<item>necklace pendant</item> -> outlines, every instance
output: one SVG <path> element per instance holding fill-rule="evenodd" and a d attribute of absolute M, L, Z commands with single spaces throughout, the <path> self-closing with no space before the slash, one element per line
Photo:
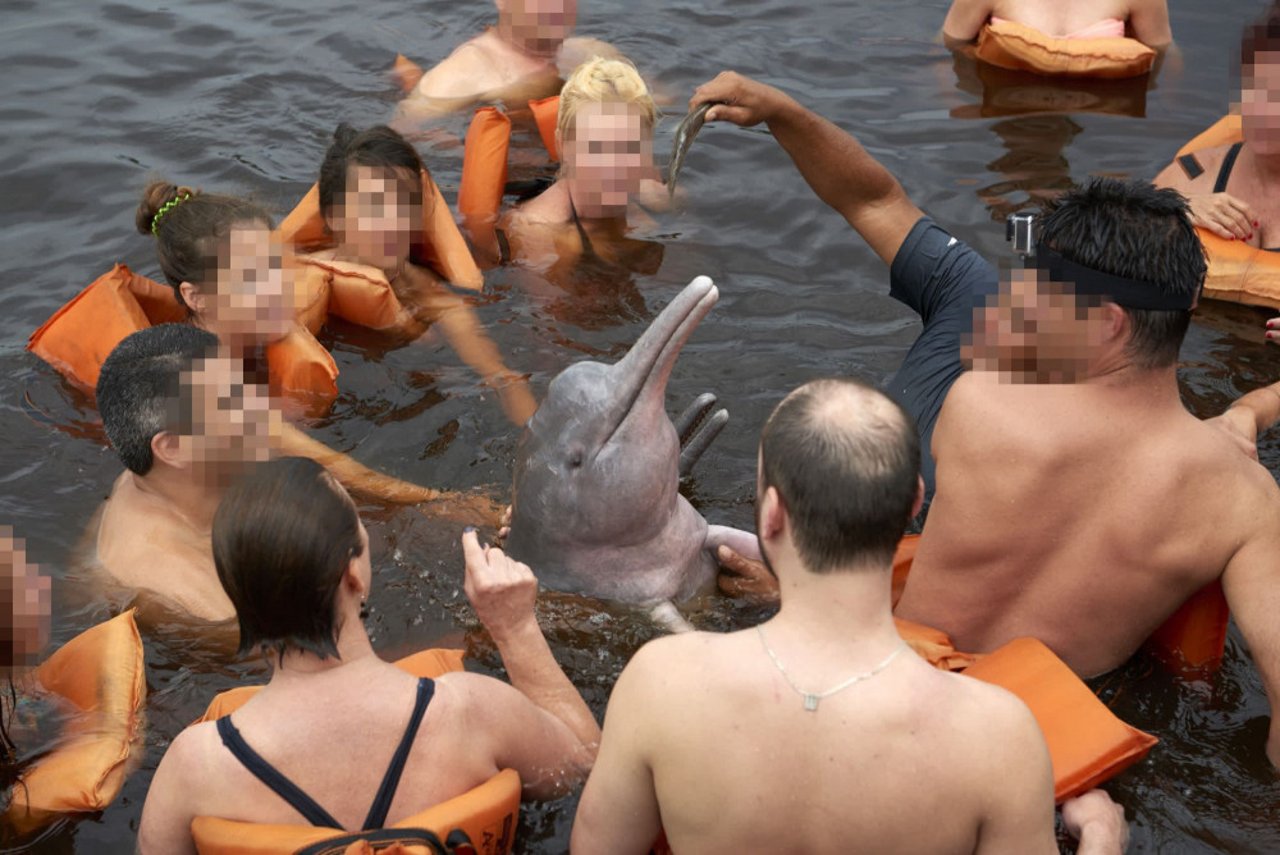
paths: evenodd
<path fill-rule="evenodd" d="M 817 695 L 809 693 L 804 693 L 804 709 L 811 712 L 816 711 L 818 708 L 820 697 Z"/>

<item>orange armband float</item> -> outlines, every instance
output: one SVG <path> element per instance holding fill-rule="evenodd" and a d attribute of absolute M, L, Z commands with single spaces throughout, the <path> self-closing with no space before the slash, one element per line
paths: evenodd
<path fill-rule="evenodd" d="M 67 700 L 81 712 L 66 727 L 58 746 L 26 769 L 12 791 L 12 799 L 4 813 L 4 820 L 23 833 L 36 829 L 64 814 L 101 811 L 114 801 L 135 761 L 140 744 L 142 721 L 141 710 L 146 692 L 143 646 L 131 610 L 75 636 L 35 670 L 35 678 L 44 689 Z"/>
<path fill-rule="evenodd" d="M 1153 49 L 1135 39 L 1122 37 L 1086 38 L 1067 39 L 1051 37 L 1032 27 L 1010 21 L 990 21 L 979 34 L 975 55 L 978 59 L 999 67 L 1051 76 L 1072 76 L 1110 79 L 1134 77 L 1147 73 L 1153 65 L 1156 53 Z"/>
<path fill-rule="evenodd" d="M 1204 297 L 1280 310 L 1280 254 L 1237 241 L 1225 239 L 1199 227 L 1197 231 L 1208 258 L 1208 266 L 1203 293 Z M 1241 142 L 1243 138 L 1242 121 L 1240 115 L 1227 115 L 1183 146 L 1176 154 L 1179 158 L 1207 149 Z"/>
<path fill-rule="evenodd" d="M 510 769 L 501 771 L 476 788 L 409 817 L 381 831 L 354 833 L 319 827 L 249 823 L 202 816 L 192 821 L 192 835 L 200 855 L 291 855 L 300 851 L 319 853 L 370 853 L 394 846 L 411 847 L 422 842 L 415 830 L 427 830 L 443 841 L 454 828 L 465 832 L 480 855 L 506 855 L 512 849 L 521 795 L 519 774 Z M 447 649 L 428 649 L 396 661 L 395 665 L 413 676 L 435 678 L 447 673 L 463 670 L 463 651 Z M 260 686 L 238 687 L 217 695 L 197 723 L 212 721 L 231 714 L 261 690 Z M 406 852 L 429 851 L 406 848 Z"/>

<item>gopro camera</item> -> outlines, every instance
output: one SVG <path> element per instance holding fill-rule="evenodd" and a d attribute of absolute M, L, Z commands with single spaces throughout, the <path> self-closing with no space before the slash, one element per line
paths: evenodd
<path fill-rule="evenodd" d="M 1019 212 L 1008 215 L 1006 222 L 1006 240 L 1010 242 L 1014 251 L 1025 258 L 1035 253 L 1034 223 L 1036 215 L 1032 212 Z"/>

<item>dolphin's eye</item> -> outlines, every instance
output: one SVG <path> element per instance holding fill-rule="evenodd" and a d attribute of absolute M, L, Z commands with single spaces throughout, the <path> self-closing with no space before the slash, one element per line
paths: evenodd
<path fill-rule="evenodd" d="M 568 460 L 568 466 L 574 469 L 581 468 L 584 459 L 584 455 L 582 449 L 573 449 L 570 453 Z"/>

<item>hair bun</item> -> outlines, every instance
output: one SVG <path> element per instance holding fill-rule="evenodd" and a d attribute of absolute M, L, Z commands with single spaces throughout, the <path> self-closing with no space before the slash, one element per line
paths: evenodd
<path fill-rule="evenodd" d="M 144 190 L 136 212 L 135 223 L 138 232 L 144 235 L 152 235 L 152 225 L 156 216 L 164 206 L 183 196 L 197 195 L 200 191 L 184 186 L 180 186 L 161 180 L 157 180 L 149 183 Z"/>
<path fill-rule="evenodd" d="M 350 148 L 359 133 L 353 126 L 345 122 L 341 122 L 335 129 L 333 135 L 334 144 L 338 146 L 344 151 Z"/>

